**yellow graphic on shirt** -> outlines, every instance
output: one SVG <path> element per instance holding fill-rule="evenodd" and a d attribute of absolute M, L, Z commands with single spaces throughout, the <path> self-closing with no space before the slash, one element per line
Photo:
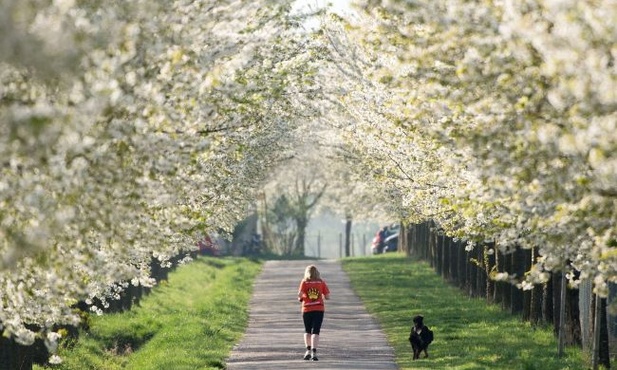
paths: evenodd
<path fill-rule="evenodd" d="M 320 295 L 320 291 L 316 288 L 309 288 L 307 292 L 307 295 L 310 300 L 315 300 L 319 299 Z"/>

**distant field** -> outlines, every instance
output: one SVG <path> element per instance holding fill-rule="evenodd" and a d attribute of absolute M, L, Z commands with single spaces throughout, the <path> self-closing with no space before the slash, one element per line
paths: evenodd
<path fill-rule="evenodd" d="M 522 369 L 552 370 L 563 369 L 579 370 L 589 368 L 580 348 L 568 348 L 565 357 L 557 359 L 557 341 L 550 328 L 535 329 L 523 322 L 519 316 L 512 316 L 494 305 L 488 305 L 482 300 L 468 298 L 456 288 L 448 285 L 425 263 L 412 260 L 398 254 L 392 254 L 361 258 L 343 259 L 343 267 L 350 277 L 354 290 L 358 293 L 370 312 L 379 320 L 396 354 L 400 369 L 449 369 L 472 370 L 488 369 L 511 370 Z M 408 338 L 412 317 L 417 314 L 425 315 L 425 324 L 435 331 L 435 340 L 429 349 L 430 358 L 412 361 L 410 344 Z"/>

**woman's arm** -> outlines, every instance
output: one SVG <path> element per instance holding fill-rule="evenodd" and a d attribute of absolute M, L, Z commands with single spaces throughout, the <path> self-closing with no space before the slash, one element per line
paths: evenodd
<path fill-rule="evenodd" d="M 298 290 L 298 301 L 302 302 L 303 298 L 303 285 L 304 281 L 301 281 Z"/>

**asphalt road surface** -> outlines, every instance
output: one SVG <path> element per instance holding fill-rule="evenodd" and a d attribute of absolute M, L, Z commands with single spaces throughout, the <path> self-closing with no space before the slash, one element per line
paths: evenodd
<path fill-rule="evenodd" d="M 281 369 L 288 370 L 309 368 L 320 369 L 368 369 L 375 370 L 398 369 L 394 357 L 394 351 L 388 344 L 385 336 L 378 324 L 367 312 L 359 297 L 352 291 L 349 280 L 338 261 L 331 260 L 305 261 L 267 261 L 256 281 L 250 305 L 249 325 L 245 334 L 241 340 L 234 348 L 226 364 L 228 370 L 272 370 Z M 303 326 L 300 309 L 300 304 L 297 300 L 297 290 L 305 268 L 308 264 L 315 264 L 330 288 L 330 300 L 326 301 L 326 309 L 317 353 L 319 361 L 309 361 L 303 360 L 305 349 L 303 341 Z"/>

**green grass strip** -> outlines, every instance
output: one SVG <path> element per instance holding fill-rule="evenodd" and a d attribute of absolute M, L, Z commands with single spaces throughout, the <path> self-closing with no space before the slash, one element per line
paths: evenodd
<path fill-rule="evenodd" d="M 96 369 L 107 370 L 125 369 L 132 370 L 157 369 L 191 370 L 198 369 L 222 369 L 232 347 L 244 333 L 248 317 L 248 302 L 250 298 L 254 279 L 260 270 L 261 264 L 249 259 L 231 258 L 200 258 L 175 270 L 148 295 L 143 298 L 138 306 L 124 313 L 110 314 L 92 318 L 91 331 L 82 333 L 77 343 L 70 349 L 63 349 L 60 354 L 64 361 L 53 369 L 70 370 Z"/>
<path fill-rule="evenodd" d="M 364 302 L 368 310 L 380 323 L 396 355 L 396 360 L 400 369 L 460 369 L 471 370 L 488 369 L 529 370 L 582 369 L 589 368 L 582 350 L 575 347 L 568 347 L 564 357 L 557 358 L 557 341 L 551 328 L 534 328 L 528 323 L 522 321 L 521 317 L 504 312 L 496 305 L 488 305 L 484 300 L 468 298 L 457 288 L 449 285 L 431 269 L 427 263 L 407 258 L 399 254 L 343 259 L 343 268 L 348 273 L 354 289 Z M 413 361 L 411 349 L 408 339 L 412 318 L 415 314 L 423 314 L 425 323 L 435 332 L 435 339 L 429 348 L 429 358 Z"/>

